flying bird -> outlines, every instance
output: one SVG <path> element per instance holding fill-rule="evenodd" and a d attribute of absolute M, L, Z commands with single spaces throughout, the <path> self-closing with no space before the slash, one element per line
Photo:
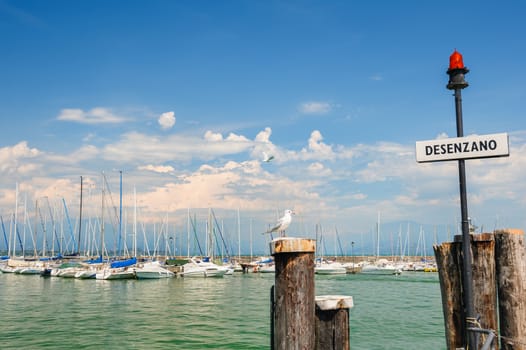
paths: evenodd
<path fill-rule="evenodd" d="M 289 226 L 291 222 L 292 218 L 292 215 L 295 213 L 291 210 L 287 209 L 284 213 L 284 216 L 280 218 L 275 226 L 264 233 L 270 233 L 277 232 L 282 236 L 284 236 L 285 232 L 285 231 Z"/>
<path fill-rule="evenodd" d="M 274 156 L 272 155 L 269 156 L 266 152 L 263 152 L 263 161 L 265 162 L 269 162 L 273 160 L 274 158 Z"/>

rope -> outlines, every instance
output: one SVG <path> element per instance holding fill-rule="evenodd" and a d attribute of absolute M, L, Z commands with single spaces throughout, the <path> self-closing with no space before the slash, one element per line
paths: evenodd
<path fill-rule="evenodd" d="M 473 327 L 472 331 L 477 331 L 474 329 L 482 330 L 493 333 L 496 337 L 500 339 L 501 342 L 505 341 L 508 345 L 520 345 L 524 347 L 526 347 L 526 342 L 519 339 L 500 335 L 498 335 L 496 331 L 492 329 L 483 329 L 480 323 L 477 318 L 473 318 L 467 317 L 466 322 L 474 326 Z M 481 337 L 482 343 L 483 345 L 485 342 L 487 337 L 486 333 L 482 332 L 477 333 L 481 333 Z"/>
<path fill-rule="evenodd" d="M 472 325 L 471 329 L 470 330 L 468 326 L 468 330 L 472 331 L 476 331 L 478 330 L 490 332 L 496 335 L 496 332 L 492 329 L 483 329 L 479 321 L 479 318 L 467 317 L 466 316 L 466 321 L 467 323 Z M 487 337 L 486 332 L 476 332 L 481 334 L 480 335 L 481 344 L 485 344 L 486 342 Z M 470 350 L 468 346 L 466 350 Z"/>
<path fill-rule="evenodd" d="M 506 341 L 508 345 L 516 345 L 526 346 L 526 342 L 518 340 L 517 338 L 513 338 L 499 335 L 499 337 L 501 340 L 502 341 Z"/>

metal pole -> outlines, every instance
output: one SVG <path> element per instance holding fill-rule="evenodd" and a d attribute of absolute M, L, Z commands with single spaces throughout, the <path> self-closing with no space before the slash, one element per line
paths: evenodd
<path fill-rule="evenodd" d="M 461 210 L 462 230 L 463 272 L 462 278 L 463 282 L 464 298 L 466 317 L 466 331 L 472 327 L 471 320 L 475 319 L 473 296 L 472 258 L 471 241 L 469 229 L 469 224 L 467 200 L 465 164 L 464 158 L 458 161 L 459 178 L 460 198 Z M 456 111 L 457 133 L 457 137 L 463 137 L 462 106 L 461 89 L 455 89 L 455 103 Z M 472 344 L 470 335 L 467 338 L 468 344 Z"/>
<path fill-rule="evenodd" d="M 463 296 L 465 313 L 465 320 L 466 348 L 471 349 L 476 349 L 477 344 L 473 333 L 469 331 L 475 318 L 473 294 L 472 259 L 471 241 L 468 216 L 466 188 L 465 161 L 461 158 L 458 162 L 461 210 L 462 230 L 462 250 L 463 254 L 462 279 Z M 469 85 L 464 78 L 469 71 L 464 65 L 462 55 L 456 51 L 450 57 L 450 64 L 447 73 L 450 77 L 447 88 L 454 91 L 457 131 L 457 137 L 463 137 L 462 105 L 461 90 L 465 88 Z"/>

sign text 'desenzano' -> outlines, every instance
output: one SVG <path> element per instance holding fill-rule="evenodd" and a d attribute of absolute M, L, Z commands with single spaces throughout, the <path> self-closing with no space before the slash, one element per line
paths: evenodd
<path fill-rule="evenodd" d="M 417 162 L 429 162 L 451 160 L 497 157 L 509 156 L 508 133 L 498 133 L 500 134 L 476 135 L 464 137 L 439 139 L 426 141 L 416 141 L 416 158 Z"/>

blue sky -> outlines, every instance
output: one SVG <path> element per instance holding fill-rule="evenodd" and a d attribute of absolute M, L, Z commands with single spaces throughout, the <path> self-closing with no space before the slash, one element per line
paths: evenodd
<path fill-rule="evenodd" d="M 58 213 L 63 198 L 74 221 L 78 215 L 80 176 L 85 177 L 86 218 L 99 216 L 102 171 L 118 204 L 119 171 L 123 171 L 123 199 L 127 222 L 131 221 L 135 187 L 140 222 L 158 229 L 164 222 L 184 240 L 188 207 L 201 223 L 211 206 L 235 238 L 237 213 L 240 209 L 243 246 L 251 226 L 255 248 L 266 252 L 265 236 L 258 235 L 289 207 L 296 211 L 289 233 L 313 237 L 317 223 L 328 238 L 337 232 L 346 246 L 352 240 L 367 245 L 380 212 L 385 242 L 401 232 L 412 231 L 416 242 L 420 225 L 425 225 L 429 247 L 438 230 L 439 242 L 457 230 L 460 216 L 456 162 L 416 164 L 415 141 L 456 136 L 453 93 L 445 88 L 450 54 L 457 48 L 471 72 L 465 77 L 471 85 L 463 91 L 464 135 L 509 132 L 511 157 L 467 161 L 468 209 L 473 222 L 487 231 L 504 227 L 526 228 L 526 197 L 526 122 L 524 117 L 526 42 L 526 30 L 523 24 L 524 5 L 518 1 L 506 2 L 334 1 L 0 1 L 1 64 L 0 105 L 2 132 L 0 143 L 0 213 L 8 224 L 18 203 L 17 215 L 34 216 L 36 201 L 46 197 Z M 262 162 L 263 152 L 276 156 L 271 163 Z"/>

